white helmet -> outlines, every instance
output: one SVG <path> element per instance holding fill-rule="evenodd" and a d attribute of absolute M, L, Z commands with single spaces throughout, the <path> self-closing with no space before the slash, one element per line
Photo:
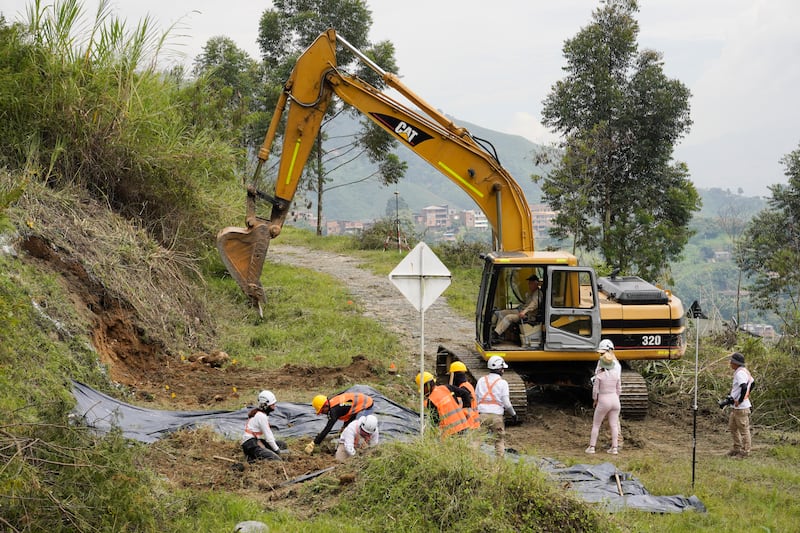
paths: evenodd
<path fill-rule="evenodd" d="M 360 421 L 360 429 L 365 433 L 370 435 L 374 434 L 377 430 L 378 426 L 378 421 L 376 415 L 368 415 L 361 418 Z"/>
<path fill-rule="evenodd" d="M 614 345 L 612 341 L 608 339 L 604 339 L 600 341 L 600 342 L 597 349 L 597 352 L 602 353 L 604 353 L 608 351 L 613 351 L 614 349 Z"/>
<path fill-rule="evenodd" d="M 276 397 L 271 391 L 267 390 L 262 390 L 258 396 L 258 401 L 259 405 L 271 406 L 277 403 Z"/>
<path fill-rule="evenodd" d="M 489 358 L 487 365 L 489 369 L 493 370 L 500 369 L 505 369 L 509 367 L 505 362 L 502 357 L 496 355 Z"/>

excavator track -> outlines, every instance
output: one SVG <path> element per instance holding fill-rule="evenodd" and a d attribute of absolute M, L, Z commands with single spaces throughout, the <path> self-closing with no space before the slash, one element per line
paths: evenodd
<path fill-rule="evenodd" d="M 470 350 L 457 354 L 443 346 L 439 346 L 437 354 L 437 379 L 444 382 L 448 381 L 448 373 L 450 362 L 461 361 L 467 366 L 469 373 L 476 383 L 481 377 L 490 374 L 485 361 L 478 353 Z M 521 376 L 510 367 L 503 373 L 503 378 L 508 382 L 511 402 L 520 422 L 526 419 L 528 406 L 526 385 Z"/>
<path fill-rule="evenodd" d="M 643 376 L 634 370 L 627 369 L 623 369 L 621 376 L 622 393 L 620 398 L 621 406 L 621 415 L 627 419 L 636 420 L 643 420 L 647 417 L 649 403 L 647 385 Z"/>

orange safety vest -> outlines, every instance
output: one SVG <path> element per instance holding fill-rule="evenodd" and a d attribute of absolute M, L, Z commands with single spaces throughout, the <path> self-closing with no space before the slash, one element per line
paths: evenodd
<path fill-rule="evenodd" d="M 343 393 L 329 399 L 330 408 L 340 405 L 349 405 L 350 409 L 347 413 L 339 418 L 339 420 L 346 421 L 350 420 L 359 412 L 371 408 L 374 402 L 370 396 L 360 393 Z"/>
<path fill-rule="evenodd" d="M 464 409 L 460 407 L 448 388 L 442 385 L 434 387 L 427 401 L 433 404 L 436 408 L 439 414 L 439 426 L 443 438 L 460 432 L 464 430 L 472 428 L 472 424 L 468 419 Z"/>
<path fill-rule="evenodd" d="M 480 427 L 479 414 L 477 410 L 476 394 L 473 386 L 467 380 L 459 385 L 459 387 L 466 389 L 471 393 L 471 406 L 463 406 L 468 419 L 473 429 L 476 429 Z"/>

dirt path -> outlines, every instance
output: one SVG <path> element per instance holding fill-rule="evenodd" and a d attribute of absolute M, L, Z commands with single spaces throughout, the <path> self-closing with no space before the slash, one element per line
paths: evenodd
<path fill-rule="evenodd" d="M 392 283 L 388 277 L 377 276 L 359 266 L 360 262 L 357 258 L 316 250 L 312 252 L 304 248 L 273 243 L 268 256 L 269 261 L 293 265 L 327 273 L 344 283 L 364 309 L 366 314 L 374 317 L 384 328 L 399 335 L 406 348 L 418 357 L 420 346 L 420 314 L 406 299 Z M 468 349 L 474 336 L 474 327 L 471 321 L 454 313 L 447 305 L 446 298 L 441 297 L 426 310 L 424 318 L 426 359 L 432 368 L 438 344 Z"/>
<path fill-rule="evenodd" d="M 277 244 L 271 247 L 269 259 L 275 262 L 287 263 L 327 273 L 343 282 L 364 307 L 366 313 L 373 315 L 386 328 L 398 334 L 412 354 L 419 355 L 419 314 L 386 277 L 377 276 L 359 266 L 359 259 L 315 250 L 312 254 L 304 248 Z M 562 457 L 575 456 L 582 457 L 591 428 L 592 408 L 583 398 L 578 398 L 566 393 L 544 392 L 531 397 L 529 407 L 529 419 L 521 426 L 508 429 L 508 446 L 524 449 L 534 449 L 537 453 Z M 654 454 L 691 453 L 692 437 L 691 411 L 685 407 L 678 410 L 670 406 L 651 405 L 649 417 L 643 421 L 623 421 L 624 448 L 626 454 L 649 455 Z M 447 305 L 445 298 L 440 298 L 425 312 L 425 342 L 426 364 L 433 369 L 438 344 L 468 349 L 474 336 L 473 325 L 471 321 L 454 313 Z M 724 422 L 718 413 L 703 411 L 698 417 L 698 442 L 702 442 L 704 453 L 721 454 L 726 450 L 727 440 Z M 603 428 L 598 450 L 605 450 L 608 432 Z"/>

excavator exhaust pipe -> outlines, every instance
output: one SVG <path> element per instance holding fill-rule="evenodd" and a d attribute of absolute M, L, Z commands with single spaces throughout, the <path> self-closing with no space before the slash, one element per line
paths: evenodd
<path fill-rule="evenodd" d="M 263 308 L 266 301 L 265 293 L 260 280 L 271 237 L 267 221 L 257 219 L 250 228 L 226 227 L 217 234 L 217 248 L 224 264 L 229 272 L 249 299 L 252 305 L 258 307 L 260 315 L 263 319 Z"/>

